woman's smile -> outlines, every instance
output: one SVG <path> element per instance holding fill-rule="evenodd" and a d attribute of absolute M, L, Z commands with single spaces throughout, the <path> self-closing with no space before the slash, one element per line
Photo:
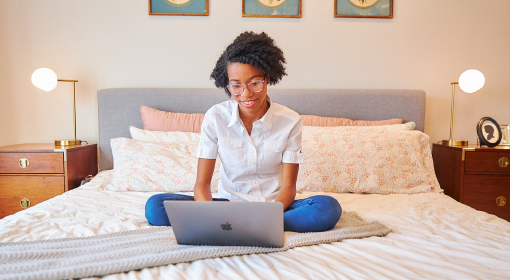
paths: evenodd
<path fill-rule="evenodd" d="M 255 104 L 257 100 L 256 99 L 254 100 L 241 101 L 241 102 L 245 107 L 250 108 L 254 106 L 255 106 Z"/>

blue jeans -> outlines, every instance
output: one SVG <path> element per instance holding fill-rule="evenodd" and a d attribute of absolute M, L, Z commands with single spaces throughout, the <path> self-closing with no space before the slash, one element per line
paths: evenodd
<path fill-rule="evenodd" d="M 295 200 L 284 213 L 284 230 L 296 232 L 318 232 L 332 229 L 340 219 L 342 211 L 341 207 L 337 200 L 329 196 L 317 195 L 305 199 Z M 145 216 L 149 223 L 156 226 L 169 226 L 171 225 L 163 204 L 164 200 L 194 200 L 193 196 L 169 193 L 162 193 L 150 197 L 145 206 Z M 213 201 L 228 201 L 228 199 L 214 198 Z"/>

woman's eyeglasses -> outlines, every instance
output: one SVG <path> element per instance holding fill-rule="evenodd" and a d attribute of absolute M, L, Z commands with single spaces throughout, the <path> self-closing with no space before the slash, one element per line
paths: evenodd
<path fill-rule="evenodd" d="M 239 95 L 243 93 L 246 88 L 251 92 L 253 93 L 260 92 L 263 88 L 263 84 L 264 86 L 265 79 L 263 80 L 259 80 L 246 84 L 248 85 L 238 84 L 231 84 L 227 85 L 227 87 L 229 91 L 232 95 Z"/>

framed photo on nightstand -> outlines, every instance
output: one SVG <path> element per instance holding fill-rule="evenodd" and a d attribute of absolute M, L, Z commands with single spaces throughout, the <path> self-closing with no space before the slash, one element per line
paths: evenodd
<path fill-rule="evenodd" d="M 490 147 L 494 147 L 500 144 L 502 140 L 502 132 L 501 128 L 497 122 L 493 119 L 489 117 L 483 117 L 478 123 L 476 128 L 478 137 L 480 142 L 480 146 L 484 145 Z"/>

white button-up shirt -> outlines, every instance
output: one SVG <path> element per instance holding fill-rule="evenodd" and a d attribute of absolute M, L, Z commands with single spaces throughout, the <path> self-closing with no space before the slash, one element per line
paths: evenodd
<path fill-rule="evenodd" d="M 238 105 L 233 99 L 216 105 L 209 109 L 205 115 L 201 129 L 201 136 L 198 154 L 198 158 L 217 159 L 218 151 L 222 165 L 220 172 L 219 196 L 223 198 L 250 201 L 274 201 L 280 190 L 281 182 L 282 162 L 298 164 L 302 163 L 301 145 L 302 127 L 302 119 L 297 113 L 286 107 L 272 102 L 267 95 L 270 106 L 265 115 L 253 123 L 251 135 L 249 135 L 239 115 Z"/>

